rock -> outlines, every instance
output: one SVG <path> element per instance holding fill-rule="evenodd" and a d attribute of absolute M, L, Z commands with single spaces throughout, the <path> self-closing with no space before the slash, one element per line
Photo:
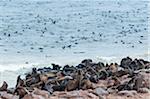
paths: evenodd
<path fill-rule="evenodd" d="M 7 93 L 13 94 L 15 90 L 15 88 L 8 88 L 7 91 Z"/>
<path fill-rule="evenodd" d="M 61 99 L 67 99 L 65 98 L 70 99 L 99 99 L 99 97 L 92 93 L 87 92 L 89 91 L 83 90 L 79 90 L 77 91 L 62 92 L 54 92 L 54 94 L 52 94 L 60 98 Z M 56 97 L 56 99 L 57 99 L 57 98 Z"/>
<path fill-rule="evenodd" d="M 102 95 L 108 95 L 109 94 L 108 91 L 107 91 L 104 89 L 100 87 L 95 89 L 94 88 L 94 92 L 99 96 Z"/>
<path fill-rule="evenodd" d="M 92 99 L 98 99 L 100 98 L 95 95 L 91 93 L 90 92 L 87 96 Z"/>
<path fill-rule="evenodd" d="M 45 97 L 43 98 L 48 98 L 50 94 L 46 91 L 38 89 L 39 88 L 34 88 L 34 91 L 31 93 L 38 95 Z"/>
<path fill-rule="evenodd" d="M 0 92 L 0 97 L 1 95 L 2 99 L 19 99 L 19 96 L 13 95 L 6 92 Z"/>
<path fill-rule="evenodd" d="M 28 94 L 24 96 L 23 99 L 49 99 L 44 97 L 43 97 L 39 95 L 33 94 Z"/>
<path fill-rule="evenodd" d="M 108 88 L 107 91 L 111 94 L 118 92 L 117 91 L 117 90 L 112 88 Z"/>
<path fill-rule="evenodd" d="M 140 72 L 139 74 L 141 75 L 143 80 L 142 85 L 142 87 L 145 87 L 150 89 L 150 73 L 148 73 Z"/>
<path fill-rule="evenodd" d="M 21 99 L 33 99 L 33 96 L 30 94 L 28 94 L 26 95 Z"/>
<path fill-rule="evenodd" d="M 138 92 L 141 93 L 150 93 L 150 90 L 147 88 L 139 88 Z"/>
<path fill-rule="evenodd" d="M 128 97 L 134 97 L 132 96 L 137 95 L 137 91 L 131 90 L 126 90 L 118 92 L 118 95 L 124 95 Z"/>

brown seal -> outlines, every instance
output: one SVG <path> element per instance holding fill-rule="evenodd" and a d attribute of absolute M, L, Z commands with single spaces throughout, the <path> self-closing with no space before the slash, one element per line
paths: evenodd
<path fill-rule="evenodd" d="M 0 91 L 7 91 L 8 85 L 8 84 L 4 81 L 1 87 L 0 86 Z"/>
<path fill-rule="evenodd" d="M 66 91 L 70 91 L 74 90 L 78 88 L 79 90 L 81 88 L 81 84 L 83 77 L 83 71 L 82 70 L 78 70 L 76 75 L 75 76 L 73 80 L 68 81 L 68 83 L 65 89 Z"/>

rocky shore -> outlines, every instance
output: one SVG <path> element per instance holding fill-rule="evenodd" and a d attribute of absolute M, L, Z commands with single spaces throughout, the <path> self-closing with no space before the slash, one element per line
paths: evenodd
<path fill-rule="evenodd" d="M 25 74 L 23 79 L 23 75 L 19 75 L 16 82 L 16 87 L 14 88 L 8 88 L 8 84 L 4 81 L 2 86 L 0 88 L 0 99 L 128 99 L 126 98 L 133 99 L 149 99 L 150 97 L 150 62 L 142 59 L 131 59 L 130 57 L 126 57 L 121 60 L 120 64 L 114 63 L 109 64 L 105 64 L 102 62 L 95 63 L 90 59 L 86 59 L 84 60 L 76 66 L 68 66 L 70 65 L 61 66 L 56 64 L 52 64 L 52 67 L 37 68 L 33 68 L 31 72 Z"/>

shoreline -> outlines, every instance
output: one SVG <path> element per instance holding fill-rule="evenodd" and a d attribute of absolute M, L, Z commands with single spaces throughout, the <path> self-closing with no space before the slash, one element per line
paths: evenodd
<path fill-rule="evenodd" d="M 148 77 L 150 76 L 150 62 L 145 60 L 139 59 L 132 59 L 128 57 L 121 59 L 120 63 L 108 63 L 108 66 L 107 64 L 100 61 L 96 62 L 90 59 L 85 59 L 80 63 L 77 65 L 69 65 L 61 66 L 63 65 L 52 64 L 51 67 L 36 68 L 32 68 L 32 72 L 26 72 L 26 74 L 18 76 L 19 77 L 17 81 L 16 87 L 12 88 L 7 87 L 4 91 L 8 92 L 4 94 L 0 88 L 2 95 L 13 94 L 15 90 L 20 90 L 20 88 L 26 92 L 27 93 L 23 95 L 22 99 L 29 99 L 27 98 L 23 98 L 24 97 L 30 97 L 29 93 L 31 93 L 35 95 L 36 96 L 43 97 L 47 97 L 43 99 L 49 99 L 48 97 L 55 97 L 55 98 L 59 96 L 62 97 L 67 97 L 71 92 L 76 93 L 80 92 L 82 93 L 86 93 L 86 95 L 80 96 L 83 97 L 89 97 L 87 94 L 88 93 L 92 95 L 90 97 L 96 97 L 93 99 L 100 99 L 97 97 L 102 97 L 105 99 L 106 97 L 110 97 L 111 95 L 114 97 L 121 97 L 123 94 L 123 97 L 128 97 L 129 94 L 129 98 L 135 97 L 137 94 L 146 93 L 148 94 L 143 94 L 150 96 L 149 92 L 150 92 L 148 85 L 142 85 L 143 87 L 136 85 L 136 83 L 141 83 L 137 80 L 138 82 L 132 82 L 132 83 L 136 88 L 136 90 L 133 86 L 131 89 L 126 88 L 120 89 L 119 85 L 120 86 L 121 86 L 126 83 L 121 81 L 121 79 L 125 81 L 127 80 L 127 81 L 129 85 L 130 80 L 133 79 L 136 81 L 137 77 L 142 77 L 138 75 L 142 75 L 144 78 L 147 74 Z M 74 83 L 70 81 L 72 81 L 77 80 L 78 82 L 81 75 L 83 76 L 82 81 L 84 81 L 84 84 L 77 90 L 76 88 L 80 86 L 78 86 L 74 89 L 66 89 L 71 87 L 67 87 L 69 83 Z M 42 82 L 45 85 L 47 81 L 56 80 L 57 78 L 58 82 L 60 79 L 60 85 L 59 87 L 54 83 L 53 86 L 47 85 L 45 88 L 47 89 L 41 89 L 42 86 L 38 83 Z M 23 82 L 20 86 L 21 82 L 20 81 L 26 82 L 29 78 L 32 79 L 34 78 L 35 80 L 27 82 L 32 84 L 29 85 L 24 83 Z M 63 81 L 67 83 L 65 86 L 61 86 L 61 84 Z M 39 75 L 39 81 L 35 82 L 37 79 L 37 75 Z M 21 97 L 19 93 L 15 93 L 19 95 L 12 95 L 17 97 L 19 96 Z M 88 75 L 89 76 L 85 75 L 85 69 L 88 74 Z M 94 69 L 94 75 L 90 74 Z M 43 93 L 49 96 L 44 96 L 42 95 Z M 148 82 L 150 85 L 149 78 L 148 78 Z M 63 90 L 59 88 L 60 87 L 64 88 Z M 100 76 L 96 76 L 98 72 L 99 75 Z M 39 93 L 38 95 L 36 92 L 37 90 Z M 94 92 L 98 89 L 97 93 Z M 142 63 L 144 65 L 138 65 Z M 72 71 L 72 69 L 76 71 L 76 72 Z M 114 90 L 113 87 L 117 87 Z M 83 78 L 88 77 L 84 80 Z M 109 74 L 106 76 L 107 72 Z M 11 92 L 9 92 L 11 88 L 13 91 L 11 89 Z M 105 73 L 103 74 L 99 74 L 100 73 Z M 68 92 L 64 91 L 68 90 Z M 40 98 L 38 99 L 42 99 L 44 98 Z M 105 70 L 106 72 L 102 71 Z M 76 99 L 80 98 L 78 97 L 79 98 L 74 98 Z M 90 71 L 88 69 L 89 67 Z M 119 71 L 122 70 L 122 72 Z M 77 97 L 76 94 L 75 97 Z M 132 67 L 135 66 L 137 67 Z M 134 70 L 129 70 L 132 69 Z M 121 74 L 124 73 L 126 74 Z M 73 97 L 75 96 L 70 96 Z M 88 98 L 91 99 L 93 98 Z"/>
<path fill-rule="evenodd" d="M 83 57 L 81 57 L 77 59 L 72 58 L 72 60 L 70 57 L 70 60 L 66 59 L 65 60 L 67 61 L 62 61 L 61 58 L 56 61 L 53 61 L 53 60 L 50 62 L 43 62 L 42 64 L 36 63 L 30 63 L 30 62 L 27 64 L 20 64 L 20 62 L 17 66 L 17 64 L 10 64 L 0 65 L 0 84 L 2 84 L 4 80 L 6 80 L 10 86 L 11 87 L 15 87 L 13 86 L 15 82 L 16 81 L 13 81 L 12 77 L 9 77 L 9 75 L 13 75 L 14 78 L 17 78 L 18 75 L 24 75 L 24 73 L 31 71 L 31 69 L 35 67 L 38 68 L 42 68 L 51 66 L 52 63 L 58 64 L 62 66 L 65 66 L 66 64 L 71 65 L 78 65 L 78 62 L 84 60 L 82 59 L 86 59 Z M 98 62 L 99 61 L 104 63 L 108 63 L 115 62 L 119 64 L 120 64 L 120 60 L 124 57 L 123 56 L 121 57 L 98 57 L 92 58 L 94 57 L 90 58 L 95 62 Z M 133 56 L 130 58 L 136 58 L 140 59 L 140 58 L 145 60 L 150 61 L 150 57 L 149 59 L 150 56 L 146 56 L 144 57 L 139 55 L 137 56 Z M 6 76 L 6 77 L 2 77 L 2 76 Z M 88 56 L 87 59 L 89 58 Z M 5 78 L 7 77 L 7 79 Z M 13 68 L 10 68 L 11 67 Z M 12 70 L 13 69 L 15 70 Z"/>

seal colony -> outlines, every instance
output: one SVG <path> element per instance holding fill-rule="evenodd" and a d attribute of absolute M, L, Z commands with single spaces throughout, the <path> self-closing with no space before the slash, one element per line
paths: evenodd
<path fill-rule="evenodd" d="M 2 86 L 0 88 L 0 99 L 108 99 L 112 98 L 114 99 L 131 98 L 131 99 L 135 98 L 140 99 L 142 98 L 147 99 L 150 95 L 150 62 L 142 59 L 134 59 L 134 60 L 129 57 L 126 57 L 121 60 L 120 64 L 114 63 L 109 64 L 105 64 L 102 62 L 95 63 L 90 59 L 86 59 L 76 66 L 68 66 L 70 65 L 61 66 L 56 64 L 52 64 L 52 69 L 51 67 L 37 68 L 32 68 L 32 72 L 28 73 L 25 74 L 25 79 L 22 79 L 21 75 L 19 75 L 17 79 L 15 88 L 8 88 L 8 84 L 4 81 Z"/>

